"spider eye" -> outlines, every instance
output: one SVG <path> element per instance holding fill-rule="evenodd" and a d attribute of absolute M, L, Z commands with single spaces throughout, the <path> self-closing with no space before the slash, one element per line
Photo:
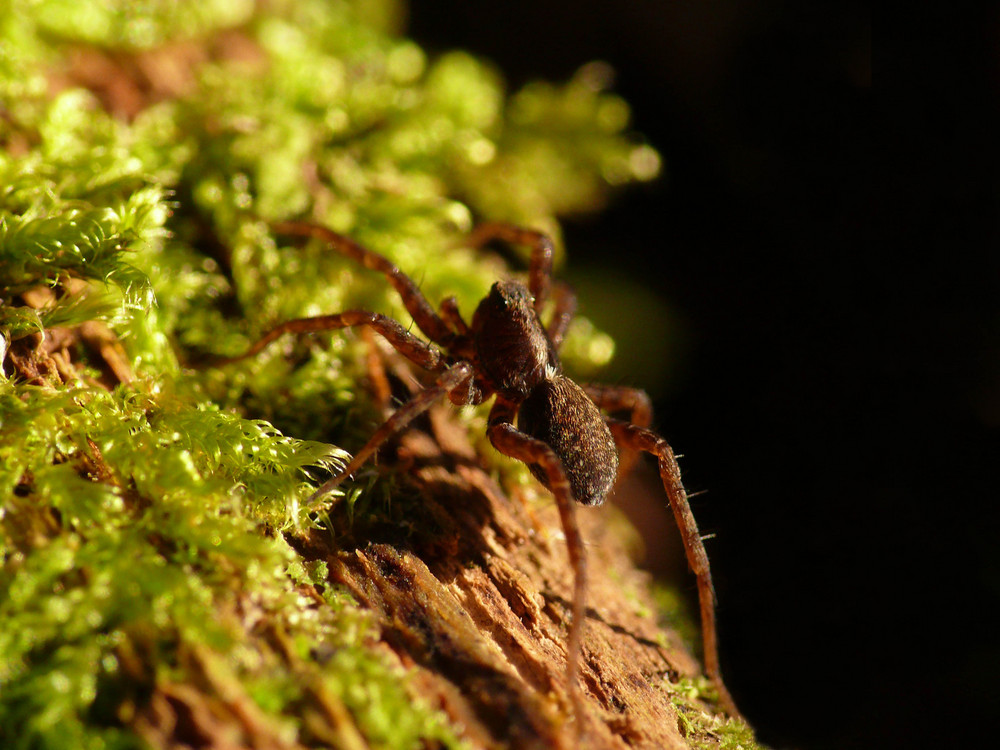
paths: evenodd
<path fill-rule="evenodd" d="M 491 290 L 490 297 L 494 299 L 503 310 L 526 310 L 533 307 L 533 297 L 524 285 L 517 281 L 509 280 L 495 282 Z"/>

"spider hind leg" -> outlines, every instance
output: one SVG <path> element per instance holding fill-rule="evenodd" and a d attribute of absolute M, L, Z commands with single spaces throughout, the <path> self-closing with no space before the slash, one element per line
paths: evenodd
<path fill-rule="evenodd" d="M 690 567 L 696 576 L 702 631 L 702 644 L 706 675 L 712 682 L 719 696 L 719 705 L 732 717 L 742 716 L 723 681 L 719 664 L 715 610 L 716 598 L 707 553 L 682 482 L 680 470 L 671 446 L 664 439 L 648 428 L 609 418 L 607 422 L 617 442 L 633 450 L 648 452 L 657 458 L 661 480 L 683 541 L 686 556 Z"/>

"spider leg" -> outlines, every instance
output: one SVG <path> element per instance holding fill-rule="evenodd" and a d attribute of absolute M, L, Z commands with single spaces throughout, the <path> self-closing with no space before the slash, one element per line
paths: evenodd
<path fill-rule="evenodd" d="M 430 371 L 437 372 L 444 370 L 446 366 L 444 357 L 437 349 L 411 334 L 396 321 L 381 314 L 367 311 L 353 310 L 338 314 L 289 320 L 276 326 L 259 339 L 245 352 L 238 356 L 217 361 L 219 365 L 232 363 L 256 355 L 274 341 L 287 333 L 311 333 L 363 325 L 369 326 L 380 334 L 398 351 L 416 364 Z"/>
<path fill-rule="evenodd" d="M 629 422 L 634 426 L 648 428 L 652 420 L 652 407 L 650 398 L 646 392 L 640 389 L 617 385 L 581 383 L 582 388 L 598 407 L 608 412 L 615 412 L 628 411 L 630 415 Z"/>
<path fill-rule="evenodd" d="M 467 336 L 471 334 L 471 329 L 463 318 L 458 308 L 457 300 L 454 296 L 450 296 L 441 301 L 439 308 L 441 318 L 457 333 L 463 336 Z"/>
<path fill-rule="evenodd" d="M 643 390 L 624 386 L 604 384 L 581 384 L 582 388 L 600 409 L 610 413 L 628 411 L 630 424 L 647 429 L 652 424 L 652 405 L 648 395 Z M 620 456 L 619 471 L 619 479 L 630 471 L 638 457 L 638 451 L 630 449 Z"/>
<path fill-rule="evenodd" d="M 552 292 L 554 300 L 554 309 L 549 323 L 546 327 L 546 331 L 554 347 L 558 351 L 562 344 L 567 329 L 575 314 L 577 307 L 577 301 L 576 296 L 571 287 L 563 282 L 556 282 L 553 286 Z"/>
<path fill-rule="evenodd" d="M 392 391 L 380 350 L 373 331 L 371 327 L 366 326 L 361 328 L 361 335 L 366 345 L 365 361 L 372 392 L 375 402 L 385 419 L 392 413 L 391 406 Z"/>
<path fill-rule="evenodd" d="M 446 324 L 435 312 L 433 308 L 420 291 L 415 282 L 385 257 L 323 226 L 304 222 L 281 222 L 273 225 L 273 229 L 281 234 L 310 237 L 327 243 L 338 252 L 354 260 L 369 269 L 381 272 L 397 291 L 404 305 L 418 327 L 434 342 L 447 348 L 454 337 Z"/>
<path fill-rule="evenodd" d="M 688 563 L 696 577 L 699 600 L 704 658 L 706 673 L 718 692 L 720 706 L 732 716 L 737 717 L 741 715 L 723 681 L 719 665 L 715 611 L 715 597 L 708 557 L 685 491 L 681 479 L 680 470 L 671 446 L 661 437 L 647 428 L 609 418 L 607 423 L 616 441 L 625 446 L 650 453 L 657 457 L 661 479 L 682 538 Z"/>
<path fill-rule="evenodd" d="M 550 293 L 554 247 L 551 239 L 542 232 L 502 222 L 487 222 L 477 226 L 468 237 L 468 243 L 474 247 L 479 247 L 492 240 L 497 239 L 530 247 L 532 252 L 529 270 L 529 289 L 533 296 L 535 310 L 540 313 Z"/>
<path fill-rule="evenodd" d="M 327 481 L 309 497 L 308 503 L 311 503 L 337 486 L 346 478 L 362 466 L 389 437 L 400 431 L 413 420 L 469 380 L 473 374 L 473 367 L 469 362 L 460 361 L 447 369 L 440 375 L 434 385 L 423 390 L 401 407 L 380 426 L 368 441 L 354 456 L 341 472 Z"/>
<path fill-rule="evenodd" d="M 572 492 L 561 461 L 547 444 L 520 431 L 512 424 L 516 411 L 516 403 L 498 396 L 489 414 L 487 436 L 495 448 L 503 454 L 527 464 L 538 464 L 545 471 L 549 488 L 555 499 L 566 539 L 569 558 L 574 574 L 574 587 L 572 605 L 572 617 L 568 632 L 566 673 L 567 687 L 574 710 L 578 718 L 583 716 L 582 704 L 577 684 L 578 664 L 581 651 L 586 599 L 586 566 L 585 545 L 576 520 Z"/>

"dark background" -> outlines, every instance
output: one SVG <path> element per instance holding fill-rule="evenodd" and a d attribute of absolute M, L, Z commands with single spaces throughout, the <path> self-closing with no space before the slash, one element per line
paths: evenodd
<path fill-rule="evenodd" d="M 601 216 L 566 223 L 570 267 L 591 268 L 614 257 L 614 273 L 626 271 L 663 301 L 681 332 L 674 350 L 684 360 L 652 384 L 640 368 L 632 382 L 657 393 L 657 425 L 681 453 L 688 487 L 710 490 L 693 504 L 703 531 L 717 534 L 708 544 L 720 600 L 722 662 L 728 684 L 762 740 L 779 748 L 966 747 L 996 719 L 1000 655 L 995 614 L 1000 596 L 997 495 L 992 475 L 1000 464 L 1000 264 L 998 258 L 996 159 L 984 148 L 997 130 L 997 19 L 988 10 L 957 25 L 946 7 L 916 21 L 906 49 L 888 32 L 875 53 L 880 82 L 873 97 L 869 10 L 853 3 L 805 6 L 774 0 L 625 0 L 621 2 L 412 1 L 409 34 L 433 50 L 468 49 L 495 61 L 512 88 L 532 79 L 566 80 L 584 62 L 604 59 L 618 71 L 615 88 L 633 107 L 633 125 L 664 155 L 665 176 L 649 187 L 630 189 Z M 590 291 L 582 304 L 600 307 L 600 295 Z"/>

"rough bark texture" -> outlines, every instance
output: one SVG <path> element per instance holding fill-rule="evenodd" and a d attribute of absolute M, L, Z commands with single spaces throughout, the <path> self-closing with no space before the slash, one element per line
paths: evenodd
<path fill-rule="evenodd" d="M 380 618 L 384 643 L 419 673 L 420 692 L 444 709 L 478 747 L 543 748 L 689 748 L 665 682 L 699 674 L 699 664 L 669 632 L 665 641 L 654 619 L 646 575 L 635 570 L 621 542 L 610 533 L 600 509 L 579 509 L 580 520 L 588 545 L 589 576 L 588 605 L 581 666 L 581 684 L 586 713 L 580 727 L 572 715 L 565 685 L 565 645 L 573 579 L 554 506 L 535 514 L 521 501 L 506 497 L 447 418 L 437 413 L 430 421 L 432 434 L 413 429 L 403 437 L 397 451 L 423 500 L 423 515 L 404 544 L 369 540 L 345 548 L 328 545 L 329 536 L 317 532 L 301 543 L 304 556 L 328 562 L 331 580 L 344 585 Z"/>

